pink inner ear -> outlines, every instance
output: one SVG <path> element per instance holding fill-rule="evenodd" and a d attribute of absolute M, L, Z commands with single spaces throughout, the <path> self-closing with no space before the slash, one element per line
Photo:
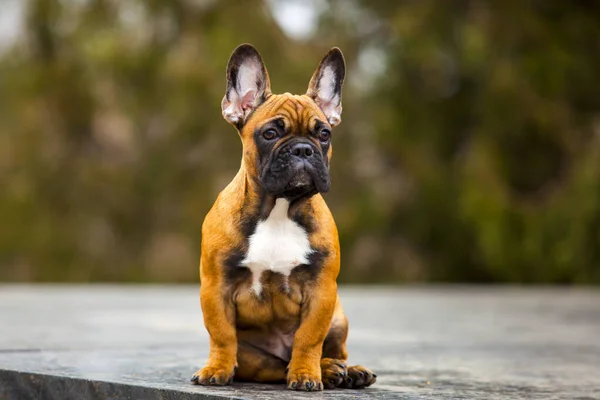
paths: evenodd
<path fill-rule="evenodd" d="M 329 123 L 333 126 L 335 126 L 339 124 L 341 120 L 341 106 L 339 100 L 336 95 L 333 99 L 327 100 L 317 97 L 316 102 L 319 106 L 327 118 Z"/>
<path fill-rule="evenodd" d="M 242 98 L 241 104 L 241 108 L 245 111 L 254 107 L 254 103 L 256 96 L 257 91 L 255 90 L 249 90 Z"/>

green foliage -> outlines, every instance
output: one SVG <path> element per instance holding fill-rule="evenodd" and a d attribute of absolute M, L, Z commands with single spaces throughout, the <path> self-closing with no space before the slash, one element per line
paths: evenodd
<path fill-rule="evenodd" d="M 232 48 L 245 41 L 254 44 L 265 58 L 275 92 L 303 92 L 318 61 L 329 47 L 339 45 L 346 55 L 349 71 L 344 96 L 343 122 L 334 134 L 333 187 L 327 199 L 339 225 L 343 251 L 342 282 L 436 281 L 519 282 L 600 282 L 600 99 L 597 93 L 600 82 L 600 3 L 529 1 L 478 2 L 402 1 L 330 1 L 322 12 L 315 35 L 304 41 L 291 40 L 280 30 L 263 1 L 77 1 L 29 0 L 25 33 L 14 47 L 0 54 L 0 207 L 0 279 L 30 281 L 196 281 L 201 220 L 220 191 L 239 167 L 240 147 L 236 133 L 221 117 L 225 65 Z"/>

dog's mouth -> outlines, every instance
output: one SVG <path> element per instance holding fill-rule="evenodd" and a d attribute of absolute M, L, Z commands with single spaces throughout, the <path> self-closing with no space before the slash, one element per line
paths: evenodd
<path fill-rule="evenodd" d="M 313 177 L 314 169 L 311 165 L 306 162 L 302 163 L 304 164 L 299 165 L 296 172 L 292 176 L 286 187 L 288 189 L 306 188 L 310 187 L 315 186 L 315 182 Z"/>
<path fill-rule="evenodd" d="M 319 192 L 314 178 L 313 177 L 314 172 L 312 173 L 313 168 L 305 163 L 303 166 L 299 167 L 295 174 L 293 174 L 290 180 L 284 188 L 282 192 L 282 196 L 288 198 L 295 198 L 304 196 L 308 194 L 314 195 Z"/>
<path fill-rule="evenodd" d="M 281 151 L 274 155 L 266 164 L 260 177 L 262 186 L 270 193 L 278 197 L 284 197 L 291 200 L 303 197 L 309 197 L 318 193 L 324 193 L 328 191 L 330 184 L 328 168 L 324 162 L 320 152 L 315 149 L 311 157 L 305 158 L 299 157 L 288 151 Z"/>

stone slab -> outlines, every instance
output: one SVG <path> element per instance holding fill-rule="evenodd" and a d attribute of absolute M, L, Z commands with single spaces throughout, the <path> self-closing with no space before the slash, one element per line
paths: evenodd
<path fill-rule="evenodd" d="M 374 387 L 363 390 L 337 390 L 318 393 L 299 393 L 285 390 L 284 385 L 237 384 L 221 388 L 193 386 L 188 382 L 192 373 L 202 365 L 207 356 L 208 337 L 202 323 L 197 286 L 61 286 L 57 285 L 19 286 L 0 286 L 0 399 L 223 399 L 365 398 L 372 399 L 600 399 L 600 291 L 594 289 L 487 287 L 344 287 L 339 291 L 351 326 L 348 344 L 351 363 L 367 365 L 379 375 Z"/>

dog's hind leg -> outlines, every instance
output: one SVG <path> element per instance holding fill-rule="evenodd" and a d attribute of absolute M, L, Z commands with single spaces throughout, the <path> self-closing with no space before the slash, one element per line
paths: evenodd
<path fill-rule="evenodd" d="M 346 362 L 348 356 L 346 348 L 346 341 L 348 333 L 348 323 L 338 298 L 332 323 L 323 345 L 323 352 L 321 361 L 322 381 L 326 389 L 331 389 L 336 387 L 349 388 L 363 388 L 372 385 L 376 380 L 376 374 L 364 367 L 358 365 L 347 367 Z"/>
<path fill-rule="evenodd" d="M 323 350 L 321 364 L 322 381 L 325 389 L 332 389 L 343 385 L 347 387 L 349 378 L 346 363 L 347 357 L 347 353 L 345 344 L 348 332 L 348 323 L 338 298 L 330 329 L 323 344 Z"/>
<path fill-rule="evenodd" d="M 238 342 L 238 349 L 237 358 L 238 364 L 238 368 L 235 375 L 235 380 L 270 383 L 279 382 L 285 382 L 286 378 L 286 370 L 288 363 L 284 360 L 252 345 L 244 342 Z"/>
<path fill-rule="evenodd" d="M 341 303 L 338 297 L 330 328 L 324 341 L 322 357 L 323 359 L 328 358 L 341 360 L 345 362 L 348 356 L 346 349 L 346 341 L 348 333 L 348 322 L 342 308 Z"/>

